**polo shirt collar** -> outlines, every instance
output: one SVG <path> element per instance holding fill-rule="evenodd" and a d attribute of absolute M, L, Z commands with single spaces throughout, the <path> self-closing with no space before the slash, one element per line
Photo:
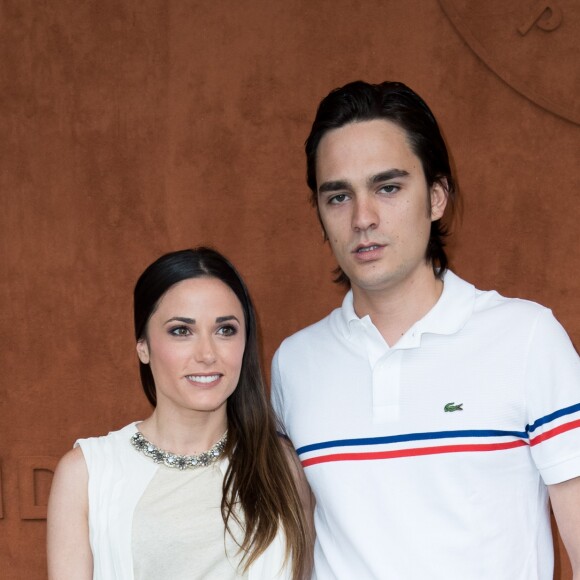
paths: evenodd
<path fill-rule="evenodd" d="M 419 339 L 422 334 L 427 333 L 450 335 L 459 331 L 466 323 L 472 314 L 475 304 L 476 290 L 473 285 L 463 280 L 447 269 L 443 277 L 444 286 L 443 291 L 438 301 L 426 315 L 412 326 L 408 333 Z M 361 325 L 368 330 L 372 328 L 378 333 L 369 316 L 359 318 L 354 309 L 352 289 L 348 291 L 344 299 L 340 311 L 343 330 L 346 338 L 351 338 L 354 326 Z"/>
<path fill-rule="evenodd" d="M 430 311 L 414 325 L 415 332 L 419 334 L 428 333 L 447 335 L 454 334 L 463 328 L 471 316 L 475 307 L 476 290 L 473 285 L 463 280 L 447 269 L 443 277 L 444 286 L 443 291 L 438 301 Z"/>

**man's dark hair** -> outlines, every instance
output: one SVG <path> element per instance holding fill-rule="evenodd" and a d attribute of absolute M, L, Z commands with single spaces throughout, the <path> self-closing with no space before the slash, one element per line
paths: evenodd
<path fill-rule="evenodd" d="M 420 159 L 428 187 L 438 182 L 448 193 L 448 206 L 447 217 L 452 217 L 458 194 L 450 166 L 448 152 L 435 117 L 423 99 L 403 83 L 397 82 L 385 82 L 378 84 L 371 84 L 361 81 L 356 81 L 334 90 L 321 101 L 310 133 L 305 144 L 307 163 L 307 182 L 311 192 L 311 202 L 316 207 L 320 221 L 317 190 L 316 173 L 317 151 L 321 140 L 327 132 L 351 123 L 375 120 L 385 120 L 395 124 L 404 130 L 411 150 Z M 444 239 L 448 232 L 447 224 L 440 219 L 431 223 L 431 231 L 426 253 L 426 260 L 432 264 L 435 275 L 440 278 L 447 268 L 448 260 L 444 247 Z M 350 284 L 347 276 L 338 268 L 336 282 Z"/>

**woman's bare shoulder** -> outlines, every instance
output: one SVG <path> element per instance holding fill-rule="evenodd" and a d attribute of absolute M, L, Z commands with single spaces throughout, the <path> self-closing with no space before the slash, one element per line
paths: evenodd
<path fill-rule="evenodd" d="M 88 472 L 86 462 L 81 448 L 77 446 L 66 453 L 59 462 L 55 471 L 52 484 L 52 492 L 62 497 L 67 495 L 72 492 L 76 492 L 75 495 L 86 489 L 88 478 Z"/>

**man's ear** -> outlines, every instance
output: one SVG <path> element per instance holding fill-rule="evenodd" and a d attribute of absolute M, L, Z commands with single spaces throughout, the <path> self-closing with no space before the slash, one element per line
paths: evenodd
<path fill-rule="evenodd" d="M 141 339 L 136 343 L 136 348 L 139 359 L 143 364 L 149 364 L 150 358 L 149 351 L 146 339 Z"/>
<path fill-rule="evenodd" d="M 443 216 L 449 197 L 447 178 L 441 178 L 434 183 L 431 187 L 430 195 L 431 207 L 431 221 L 439 220 Z"/>

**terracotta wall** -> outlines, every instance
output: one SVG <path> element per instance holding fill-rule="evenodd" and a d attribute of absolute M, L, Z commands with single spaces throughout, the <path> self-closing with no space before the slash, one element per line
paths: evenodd
<path fill-rule="evenodd" d="M 579 72 L 580 3 L 574 1 L 498 0 L 259 0 L 210 2 L 199 0 L 0 0 L 0 303 L 0 575 L 6 579 L 44 579 L 45 504 L 54 462 L 79 437 L 101 434 L 144 416 L 149 411 L 138 385 L 131 326 L 131 290 L 139 271 L 164 251 L 211 243 L 230 256 L 246 276 L 260 311 L 265 367 L 283 337 L 322 316 L 341 301 L 341 292 L 329 281 L 333 262 L 307 200 L 302 146 L 318 101 L 331 89 L 352 80 L 402 79 L 426 98 L 440 120 L 453 154 L 465 200 L 464 213 L 451 245 L 454 269 L 479 286 L 539 301 L 551 307 L 580 345 L 578 204 L 580 131 Z M 558 556 L 557 579 L 572 578 L 565 556 Z"/>

